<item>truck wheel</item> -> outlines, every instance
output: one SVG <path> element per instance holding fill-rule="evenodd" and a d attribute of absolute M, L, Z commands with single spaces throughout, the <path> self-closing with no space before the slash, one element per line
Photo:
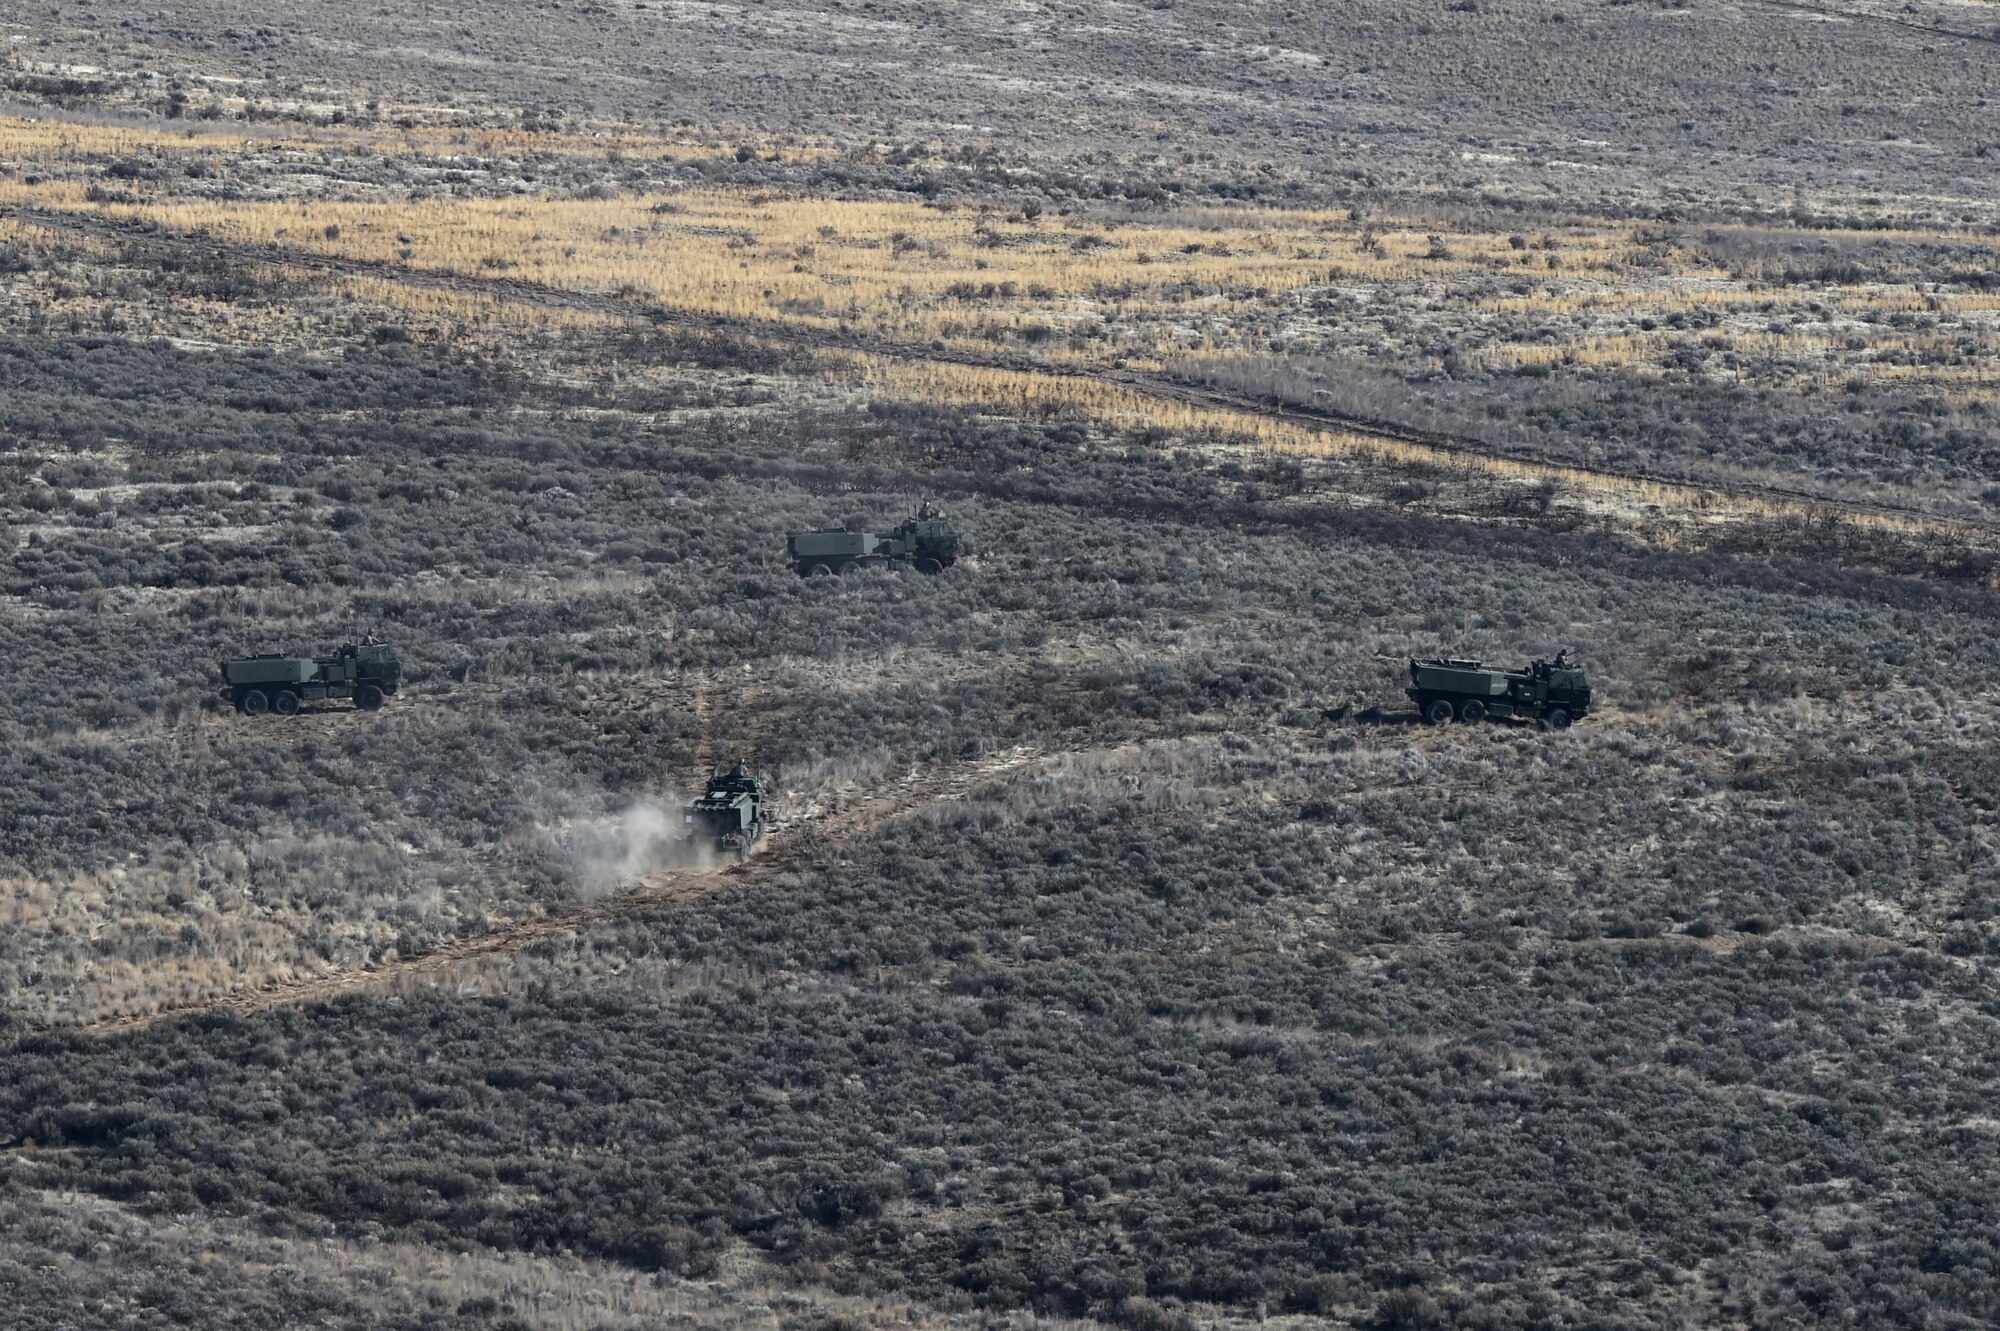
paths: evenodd
<path fill-rule="evenodd" d="M 1458 716 L 1461 721 L 1467 724 L 1478 724 L 1486 718 L 1486 708 L 1481 700 L 1473 699 L 1467 699 L 1460 704 L 1458 710 Z"/>
<path fill-rule="evenodd" d="M 1433 700 L 1425 706 L 1423 715 L 1426 721 L 1433 725 L 1442 725 L 1452 720 L 1454 716 L 1454 709 L 1450 700 L 1441 698 Z"/>
<path fill-rule="evenodd" d="M 1566 730 L 1571 725 L 1572 717 L 1568 709 L 1560 707 L 1550 709 L 1545 715 L 1544 722 L 1551 730 L 1560 731 Z"/>
<path fill-rule="evenodd" d="M 804 577 L 829 577 L 834 572 L 830 566 L 822 562 L 816 562 L 806 566 L 803 570 Z"/>
<path fill-rule="evenodd" d="M 372 685 L 363 685 L 356 692 L 354 697 L 357 708 L 368 711 L 378 710 L 383 704 L 383 692 L 379 687 Z"/>
<path fill-rule="evenodd" d="M 279 715 L 289 717 L 297 714 L 300 707 L 300 700 L 297 694 L 289 690 L 279 690 L 272 700 L 272 710 Z"/>
<path fill-rule="evenodd" d="M 915 567 L 918 572 L 925 575 L 937 575 L 943 571 L 943 565 L 934 558 L 924 557 L 915 561 Z"/>
<path fill-rule="evenodd" d="M 243 694 L 240 706 L 245 715 L 260 716 L 269 710 L 269 699 L 262 690 L 252 689 Z"/>

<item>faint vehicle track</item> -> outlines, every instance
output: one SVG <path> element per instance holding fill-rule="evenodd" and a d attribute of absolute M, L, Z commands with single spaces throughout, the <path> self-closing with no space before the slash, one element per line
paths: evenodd
<path fill-rule="evenodd" d="M 702 673 L 686 692 L 687 705 L 703 738 L 697 748 L 698 767 L 690 789 L 698 789 L 710 776 L 740 762 L 755 768 L 763 766 L 764 750 L 773 710 L 768 688 L 712 671 Z"/>
<path fill-rule="evenodd" d="M 204 233 L 179 232 L 145 220 L 129 220 L 69 211 L 0 207 L 0 216 L 25 225 L 200 253 L 217 262 L 280 265 L 310 272 L 384 280 L 410 287 L 505 299 L 532 306 L 588 311 L 644 320 L 659 325 L 732 334 L 827 351 L 860 353 L 898 360 L 1083 380 L 1182 405 L 1234 411 L 1310 428 L 1333 430 L 1473 461 L 1496 461 L 1623 484 L 1637 483 L 1848 515 L 1896 518 L 1947 530 L 2000 531 L 2000 519 L 1940 515 L 1913 503 L 1822 495 L 1802 488 L 1741 480 L 1705 480 L 1636 468 L 1604 467 L 1320 407 L 1307 407 L 1229 391 L 1157 373 L 902 342 L 854 330 L 815 328 L 778 321 L 692 311 L 612 292 L 572 290 L 507 276 L 484 277 L 318 253 L 277 243 L 232 241 Z M 1831 14 L 1810 4 L 1764 0 L 1788 8 Z"/>
<path fill-rule="evenodd" d="M 544 940 L 606 920 L 688 903 L 768 880 L 831 849 L 906 816 L 969 799 L 996 779 L 1049 769 L 1097 747 L 1058 750 L 1028 743 L 977 758 L 934 764 L 911 764 L 898 775 L 890 773 L 841 785 L 778 819 L 769 848 L 743 864 L 669 869 L 629 881 L 602 896 L 543 917 L 516 921 L 479 937 L 458 940 L 425 953 L 365 967 L 221 995 L 152 1012 L 41 1028 L 47 1032 L 110 1035 L 142 1029 L 164 1019 L 210 1011 L 253 1012 L 277 1006 L 319 1002 L 449 970 L 466 962 L 510 956 Z M 1489 781 L 1425 774 L 1318 792 L 1316 800 L 1343 804 L 1419 792 L 1437 801 L 1491 790 Z M 1749 937 L 1733 930 L 1719 930 L 1714 937 L 1543 939 L 1537 945 L 1548 951 L 1607 949 L 1662 943 L 1687 943 L 1707 951 L 1731 952 Z M 1480 941 L 1462 938 L 1429 938 L 1370 951 L 1377 960 L 1423 955 Z M 1256 803 L 1259 793 L 1240 791 L 1224 798 L 1215 810 Z M 1238 943 L 1220 950 L 1241 957 L 1266 955 L 1268 948 Z M 1115 749 L 1144 748 L 1158 736 L 1129 739 Z M 1447 743 L 1453 732 L 1423 730 L 1419 736 Z M 1161 955 L 1197 955 L 1175 948 L 1154 951 Z M 1870 944 L 1893 950 L 1898 944 L 1877 939 Z M 1819 930 L 1827 936 L 1845 936 L 1845 930 Z"/>
<path fill-rule="evenodd" d="M 283 983 L 140 1014 L 45 1028 L 51 1031 L 106 1035 L 145 1028 L 163 1019 L 207 1011 L 252 1012 L 275 1006 L 323 1001 L 406 978 L 436 973 L 471 960 L 511 955 L 542 940 L 604 920 L 691 901 L 768 879 L 804 861 L 812 849 L 860 835 L 906 812 L 966 798 L 986 782 L 1044 757 L 1039 746 L 1022 746 L 980 759 L 935 766 L 913 765 L 900 779 L 869 783 L 866 793 L 850 799 L 837 797 L 778 822 L 773 831 L 779 843 L 742 865 L 665 870 L 627 883 L 598 898 L 540 918 L 517 921 L 478 937 L 459 940 L 425 953 L 372 966 Z"/>
<path fill-rule="evenodd" d="M 1950 39 L 2000 45 L 2000 36 L 1941 27 L 1889 14 L 1810 3 L 1799 0 L 1759 0 L 1764 6 L 1818 15 L 1826 18 L 1893 26 L 1916 32 Z"/>

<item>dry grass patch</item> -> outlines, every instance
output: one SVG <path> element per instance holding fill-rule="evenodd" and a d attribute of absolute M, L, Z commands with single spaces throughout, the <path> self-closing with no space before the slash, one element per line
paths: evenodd
<path fill-rule="evenodd" d="M 1650 543 L 1696 549 L 1708 543 L 1701 533 L 1704 528 L 1775 519 L 1843 520 L 1874 529 L 1914 534 L 1948 533 L 1976 541 L 1955 525 L 1885 514 L 1853 514 L 1834 519 L 1817 506 L 1435 448 L 1353 431 L 1316 427 L 1258 412 L 1192 405 L 1088 377 L 858 356 L 851 361 L 866 386 L 885 395 L 949 403 L 1033 419 L 1083 417 L 1115 430 L 1153 429 L 1219 449 L 1326 458 L 1348 458 L 1368 463 L 1463 472 L 1526 489 L 1554 483 L 1566 503 L 1612 520 L 1643 525 Z"/>
<path fill-rule="evenodd" d="M 627 192 L 614 183 L 622 165 L 726 154 L 731 136 L 695 131 L 677 140 L 544 134 L 515 129 L 308 129 L 273 139 L 203 128 L 129 128 L 0 119 L 0 203 L 107 215 L 462 281 L 520 282 L 703 314 L 869 334 L 963 351 L 1153 368 L 1178 355 L 1241 352 L 1342 355 L 1447 372 L 1681 375 L 1815 391 L 1871 380 L 1990 398 L 2000 337 L 2000 291 L 1940 282 L 1921 255 L 1991 256 L 1991 241 L 1962 230 L 1860 232 L 1711 228 L 1696 236 L 1615 220 L 1511 231 L 1416 216 L 1366 216 L 1357 211 L 1213 205 L 1052 215 L 946 201 L 835 198 L 746 187 Z M 494 306 L 476 312 L 443 295 L 392 297 L 382 286 L 360 294 L 460 324 L 573 324 L 555 307 Z M 589 188 L 495 196 L 462 183 L 466 170 L 487 181 L 593 180 Z M 392 157 L 415 172 L 401 184 L 371 180 L 353 153 Z M 826 160 L 829 146 L 762 143 L 751 156 Z M 240 181 L 245 197 L 221 198 L 215 180 Z"/>

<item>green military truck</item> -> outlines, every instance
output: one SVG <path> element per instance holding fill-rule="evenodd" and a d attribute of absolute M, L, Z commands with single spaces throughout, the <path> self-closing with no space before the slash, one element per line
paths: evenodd
<path fill-rule="evenodd" d="M 958 534 L 940 511 L 927 502 L 917 514 L 886 535 L 843 528 L 789 534 L 786 555 L 800 576 L 813 577 L 844 574 L 856 568 L 873 565 L 910 566 L 922 574 L 936 574 L 956 563 L 960 545 Z"/>
<path fill-rule="evenodd" d="M 222 695 L 246 715 L 256 716 L 271 712 L 286 716 L 297 714 L 303 702 L 337 698 L 351 699 L 359 709 L 372 711 L 381 707 L 385 697 L 397 693 L 401 672 L 400 662 L 390 646 L 372 640 L 358 644 L 347 644 L 330 657 L 300 658 L 273 653 L 221 661 Z"/>
<path fill-rule="evenodd" d="M 1565 729 L 1588 711 L 1592 694 L 1583 669 L 1568 663 L 1566 650 L 1552 661 L 1537 659 L 1518 671 L 1491 668 L 1471 659 L 1410 660 L 1411 687 L 1407 692 L 1427 722 L 1440 725 L 1455 719 L 1471 724 L 1490 717 L 1536 720 L 1555 730 Z"/>
<path fill-rule="evenodd" d="M 729 772 L 711 778 L 703 795 L 685 805 L 686 842 L 692 846 L 710 845 L 717 853 L 732 854 L 739 860 L 747 859 L 753 846 L 766 831 L 769 790 L 763 779 L 750 775 L 740 763 Z"/>

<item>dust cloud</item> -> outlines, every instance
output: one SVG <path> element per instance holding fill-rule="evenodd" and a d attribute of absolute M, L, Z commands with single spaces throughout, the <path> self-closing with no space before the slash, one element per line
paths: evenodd
<path fill-rule="evenodd" d="M 712 851 L 687 840 L 681 801 L 671 795 L 636 799 L 616 814 L 572 819 L 553 835 L 579 891 L 586 896 L 601 895 L 627 882 L 672 868 L 705 867 L 714 857 Z"/>

